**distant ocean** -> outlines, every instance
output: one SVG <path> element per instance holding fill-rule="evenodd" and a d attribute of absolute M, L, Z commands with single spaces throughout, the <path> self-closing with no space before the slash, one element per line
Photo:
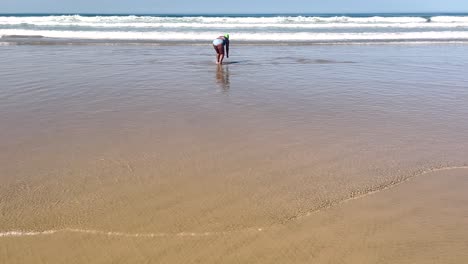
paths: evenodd
<path fill-rule="evenodd" d="M 93 41 L 114 43 L 120 41 L 150 43 L 156 43 L 168 41 L 184 43 L 191 42 L 207 42 L 221 34 L 230 33 L 233 40 L 240 42 L 253 43 L 265 42 L 270 43 L 355 43 L 390 42 L 468 42 L 468 14 L 373 14 L 283 15 L 129 15 L 70 14 L 66 15 L 48 14 L 20 14 L 0 15 L 0 42 L 9 43 L 34 39 L 38 40 L 80 42 Z"/>

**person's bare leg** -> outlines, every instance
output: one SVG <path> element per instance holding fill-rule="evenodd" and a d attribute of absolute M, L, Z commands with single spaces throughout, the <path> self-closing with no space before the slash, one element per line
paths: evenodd
<path fill-rule="evenodd" d="M 223 64 L 224 56 L 224 54 L 220 54 L 219 57 L 219 61 L 218 59 L 219 64 Z"/>
<path fill-rule="evenodd" d="M 216 64 L 219 64 L 219 57 L 220 55 L 216 46 L 213 45 L 214 48 L 216 52 Z"/>

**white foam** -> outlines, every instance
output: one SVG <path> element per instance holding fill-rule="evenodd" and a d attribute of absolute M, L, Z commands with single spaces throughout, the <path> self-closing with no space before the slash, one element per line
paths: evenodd
<path fill-rule="evenodd" d="M 309 32 L 291 33 L 245 33 L 231 34 L 232 38 L 239 41 L 284 41 L 344 41 L 367 40 L 418 40 L 422 39 L 429 40 L 468 40 L 468 31 L 433 31 L 429 32 L 416 32 L 374 33 L 313 33 Z M 51 38 L 80 39 L 105 40 L 139 40 L 172 41 L 211 41 L 219 32 L 173 32 L 157 31 L 145 32 L 123 31 L 69 31 L 47 30 L 29 30 L 7 29 L 0 29 L 0 36 L 9 36 L 13 35 L 20 36 L 41 36 Z"/>
<path fill-rule="evenodd" d="M 43 21 L 30 22 L 14 21 L 8 21 L 6 22 L 0 22 L 0 24 L 7 25 L 20 25 L 32 27 L 36 26 L 47 27 L 83 27 L 106 28 L 133 28 L 137 29 L 160 28 L 185 28 L 196 29 L 219 28 L 244 29 L 258 28 L 256 29 L 269 28 L 308 29 L 320 28 L 324 29 L 329 28 L 404 28 L 447 28 L 468 27 L 468 21 L 463 22 L 445 23 L 373 23 L 369 24 L 363 23 L 293 23 L 292 24 L 288 23 L 284 24 L 280 23 L 212 23 L 188 23 L 184 22 L 178 23 L 145 23 L 137 22 L 129 23 L 117 22 L 113 23 L 91 22 L 65 22 Z"/>
<path fill-rule="evenodd" d="M 54 234 L 58 232 L 60 232 L 60 230 L 49 230 L 47 231 L 14 231 L 0 232 L 0 237 L 15 237 L 30 236 L 49 235 Z"/>
<path fill-rule="evenodd" d="M 28 17 L 0 16 L 0 35 L 41 35 L 47 37 L 77 39 L 168 40 L 208 40 L 214 37 L 222 31 L 230 31 L 236 40 L 253 41 L 277 41 L 364 40 L 382 40 L 391 39 L 398 40 L 431 39 L 437 40 L 444 39 L 461 39 L 465 34 L 464 29 L 468 29 L 468 17 L 452 16 L 441 16 L 433 17 L 430 23 L 424 17 L 349 17 L 345 16 L 325 17 L 290 16 L 264 17 L 174 17 L 140 16 L 90 16 L 68 15 L 66 16 L 42 16 Z M 322 29 L 314 34 L 315 29 Z M 345 31 L 348 33 L 340 33 L 336 31 Z M 422 32 L 430 30 L 435 32 Z"/>
<path fill-rule="evenodd" d="M 92 235 L 97 235 L 113 237 L 145 238 L 168 237 L 201 237 L 217 235 L 223 235 L 235 232 L 261 232 L 264 228 L 259 228 L 249 228 L 241 230 L 233 231 L 204 232 L 190 232 L 168 233 L 133 233 L 121 232 L 109 231 L 86 229 L 69 228 L 52 230 L 40 231 L 14 231 L 0 232 L 0 237 L 14 237 L 37 236 L 41 236 L 52 235 L 58 233 L 78 233 Z"/>
<path fill-rule="evenodd" d="M 265 25 L 269 26 L 274 25 L 278 26 L 281 25 L 295 24 L 304 25 L 310 24 L 314 25 L 339 24 L 365 25 L 380 24 L 390 25 L 395 24 L 425 24 L 429 21 L 432 23 L 468 23 L 468 16 L 436 16 L 429 19 L 422 17 L 384 17 L 380 16 L 368 17 L 349 17 L 345 16 L 325 17 L 291 16 L 263 17 L 169 17 L 147 16 L 93 16 L 66 15 L 62 16 L 38 16 L 28 17 L 0 16 L 0 25 L 19 25 L 23 24 L 28 25 L 73 26 L 75 25 L 98 26 L 104 27 L 104 25 L 111 26 L 150 26 L 153 24 L 173 24 L 171 26 L 192 24 L 197 25 L 215 26 L 220 27 L 224 25 L 239 25 L 252 26 L 252 24 L 260 26 Z"/>
<path fill-rule="evenodd" d="M 431 20 L 432 22 L 447 23 L 457 23 L 464 22 L 464 23 L 468 22 L 468 16 L 434 16 L 436 17 L 432 17 Z"/>
<path fill-rule="evenodd" d="M 78 23 L 131 23 L 184 23 L 225 24 L 249 24 L 253 23 L 258 24 L 272 23 L 276 24 L 303 23 L 392 23 L 425 23 L 428 19 L 421 17 L 382 17 L 378 16 L 372 17 L 349 17 L 345 16 L 329 17 L 284 16 L 270 17 L 167 17 L 145 16 L 84 16 L 75 15 L 71 16 L 53 16 L 31 17 L 0 17 L 0 24 L 19 23 L 31 24 L 49 22 L 69 24 Z"/>

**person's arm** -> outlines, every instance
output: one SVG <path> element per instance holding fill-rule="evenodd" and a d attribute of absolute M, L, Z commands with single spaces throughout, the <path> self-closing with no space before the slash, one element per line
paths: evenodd
<path fill-rule="evenodd" d="M 229 39 L 227 39 L 226 46 L 226 53 L 228 59 L 229 57 L 229 43 L 230 43 Z"/>

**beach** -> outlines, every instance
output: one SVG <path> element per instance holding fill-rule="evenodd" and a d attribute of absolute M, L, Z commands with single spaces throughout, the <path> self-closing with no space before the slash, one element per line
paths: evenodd
<path fill-rule="evenodd" d="M 468 47 L 465 43 L 310 44 L 305 45 L 240 43 L 237 47 L 233 39 L 230 57 L 223 66 L 215 65 L 214 49 L 209 44 L 174 45 L 155 43 L 72 43 L 7 43 L 0 47 L 3 59 L 0 69 L 0 263 L 380 263 L 462 263 L 468 260 L 468 193 L 468 103 L 467 75 Z"/>

